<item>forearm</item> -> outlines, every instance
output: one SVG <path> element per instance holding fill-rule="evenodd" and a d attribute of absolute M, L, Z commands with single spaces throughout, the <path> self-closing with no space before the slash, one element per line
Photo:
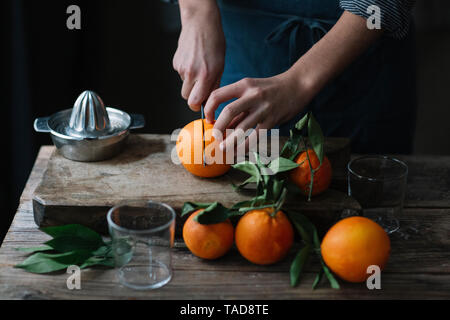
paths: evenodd
<path fill-rule="evenodd" d="M 368 30 L 365 19 L 361 17 L 345 11 L 334 27 L 318 42 L 305 54 L 304 54 L 288 72 L 292 74 L 298 83 L 303 88 L 307 88 L 313 98 L 326 84 L 338 75 L 364 52 L 372 44 L 382 35 L 383 30 Z"/>
<path fill-rule="evenodd" d="M 219 9 L 216 0 L 179 0 L 180 13 L 181 19 L 182 24 L 183 24 L 194 19 L 201 19 L 204 17 L 208 17 L 215 16 L 219 15 Z"/>
<path fill-rule="evenodd" d="M 225 49 L 225 40 L 221 23 L 220 11 L 215 0 L 181 0 L 179 1 L 182 24 L 182 28 L 178 43 L 178 47 L 173 60 L 173 66 L 180 76 L 183 82 L 181 94 L 193 111 L 200 111 L 200 105 L 209 98 L 210 93 L 220 85 L 220 80 L 224 69 Z"/>

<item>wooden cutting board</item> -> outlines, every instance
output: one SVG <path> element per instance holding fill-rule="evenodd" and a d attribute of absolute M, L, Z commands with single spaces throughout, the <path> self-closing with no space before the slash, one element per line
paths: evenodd
<path fill-rule="evenodd" d="M 230 185 L 242 181 L 246 175 L 233 169 L 223 177 L 212 179 L 204 179 L 193 176 L 180 165 L 174 164 L 171 160 L 174 144 L 168 135 L 131 135 L 124 151 L 119 156 L 107 161 L 92 163 L 76 162 L 63 158 L 56 149 L 49 160 L 47 169 L 33 196 L 33 207 L 35 222 L 40 227 L 77 223 L 91 227 L 105 234 L 107 228 L 105 217 L 109 208 L 125 200 L 145 199 L 164 202 L 171 206 L 179 213 L 185 201 L 202 202 L 220 202 L 226 206 L 230 206 L 236 202 L 248 199 L 249 195 L 237 194 Z M 288 206 L 302 209 L 315 223 L 325 227 L 337 220 L 344 209 L 360 210 L 359 204 L 345 194 L 345 168 L 350 156 L 348 140 L 336 138 L 326 140 L 325 150 L 331 161 L 334 171 L 333 186 L 341 191 L 331 189 L 316 198 L 309 204 L 303 196 L 291 197 L 287 202 Z M 177 225 L 178 232 L 182 224 L 181 220 Z"/>

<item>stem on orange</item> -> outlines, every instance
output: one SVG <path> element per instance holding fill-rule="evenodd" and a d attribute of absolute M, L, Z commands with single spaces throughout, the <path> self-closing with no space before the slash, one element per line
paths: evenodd
<path fill-rule="evenodd" d="M 284 187 L 279 199 L 277 203 L 275 208 L 274 213 L 271 214 L 272 217 L 275 217 L 278 212 L 284 204 L 285 200 L 286 200 L 287 192 L 288 191 L 286 187 Z"/>
<path fill-rule="evenodd" d="M 269 215 L 273 218 L 275 218 L 278 211 L 279 210 L 274 209 L 274 211 Z"/>

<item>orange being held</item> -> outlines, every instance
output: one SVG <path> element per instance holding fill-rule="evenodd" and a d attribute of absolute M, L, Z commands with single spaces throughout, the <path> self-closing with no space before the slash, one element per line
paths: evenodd
<path fill-rule="evenodd" d="M 299 187 L 305 195 L 309 195 L 311 180 L 311 168 L 315 170 L 319 168 L 314 175 L 312 195 L 313 196 L 320 194 L 327 190 L 331 184 L 332 174 L 332 168 L 329 160 L 325 155 L 323 158 L 322 165 L 320 165 L 320 161 L 313 149 L 309 149 L 308 151 L 300 154 L 294 161 L 300 166 L 290 172 L 290 180 Z M 308 155 L 311 163 L 311 167 L 308 159 Z"/>
<path fill-rule="evenodd" d="M 274 214 L 274 209 L 269 208 L 250 211 L 243 216 L 238 222 L 235 233 L 235 243 L 241 255 L 252 263 L 260 265 L 267 265 L 275 263 L 284 258 L 292 246 L 294 239 L 294 231 L 292 225 L 285 214 L 281 210 Z"/>
<path fill-rule="evenodd" d="M 209 225 L 203 225 L 193 219 L 204 210 L 199 210 L 193 213 L 192 213 L 185 223 L 183 229 L 183 238 L 186 245 L 193 254 L 201 258 L 210 260 L 219 258 L 226 254 L 229 251 L 233 244 L 234 236 L 234 228 L 229 220 L 220 223 Z"/>
<path fill-rule="evenodd" d="M 383 228 L 375 222 L 367 218 L 361 217 L 350 217 L 340 221 L 331 228 L 325 236 L 321 245 L 321 252 L 324 261 L 331 270 L 338 276 L 344 280 L 351 282 L 364 282 L 372 274 L 367 272 L 367 268 L 372 265 L 377 265 L 382 271 L 388 260 L 390 252 L 390 240 L 387 234 Z"/>
<path fill-rule="evenodd" d="M 231 166 L 226 163 L 226 153 L 219 150 L 219 144 L 212 135 L 214 124 L 207 123 L 206 120 L 203 120 L 205 136 L 203 144 L 202 120 L 195 120 L 184 127 L 181 131 L 177 139 L 176 146 L 176 151 L 181 163 L 188 172 L 200 177 L 211 178 L 221 176 L 230 170 Z M 203 152 L 206 157 L 206 166 L 204 165 L 203 156 Z"/>

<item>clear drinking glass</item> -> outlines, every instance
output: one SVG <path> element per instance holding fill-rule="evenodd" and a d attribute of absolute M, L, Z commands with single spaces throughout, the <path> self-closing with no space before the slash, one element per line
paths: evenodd
<path fill-rule="evenodd" d="M 175 219 L 176 215 L 173 209 L 165 204 L 149 201 L 138 201 L 125 202 L 109 210 L 107 217 L 109 232 L 111 236 L 114 256 L 119 279 L 122 284 L 128 287 L 139 290 L 160 288 L 169 282 L 172 276 L 171 255 L 171 249 L 174 243 L 175 227 Z"/>
<path fill-rule="evenodd" d="M 364 216 L 372 219 L 378 223 L 389 233 L 393 233 L 399 229 L 399 223 L 398 218 L 402 211 L 405 195 L 408 171 L 407 165 L 403 162 L 397 159 L 385 156 L 364 156 L 352 160 L 348 165 L 348 189 L 349 195 L 356 199 L 362 207 Z"/>

